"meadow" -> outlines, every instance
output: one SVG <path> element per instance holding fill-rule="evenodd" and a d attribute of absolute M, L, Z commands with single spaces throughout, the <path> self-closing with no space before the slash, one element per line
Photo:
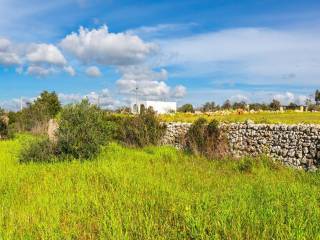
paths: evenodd
<path fill-rule="evenodd" d="M 255 159 L 247 158 L 240 160 L 224 159 L 210 160 L 180 152 L 170 147 L 147 147 L 140 149 L 126 148 L 114 143 L 110 144 L 93 160 L 52 163 L 38 163 L 22 164 L 17 161 L 21 147 L 34 138 L 27 135 L 18 135 L 14 140 L 0 141 L 0 239 L 156 239 L 320 239 L 320 174 L 294 170 L 280 166 L 263 157 Z"/>
<path fill-rule="evenodd" d="M 228 114 L 214 113 L 210 115 L 208 114 L 202 114 L 180 113 L 163 115 L 159 118 L 163 121 L 170 122 L 193 122 L 197 119 L 201 117 L 205 118 L 209 121 L 215 119 L 219 121 L 228 123 L 233 122 L 243 122 L 249 119 L 254 121 L 256 123 L 262 123 L 275 124 L 279 123 L 288 124 L 320 124 L 320 112 L 299 112 L 291 111 L 279 112 L 263 111 L 261 112 L 257 112 L 251 113 L 249 112 L 241 114 L 240 115 L 234 112 Z"/>

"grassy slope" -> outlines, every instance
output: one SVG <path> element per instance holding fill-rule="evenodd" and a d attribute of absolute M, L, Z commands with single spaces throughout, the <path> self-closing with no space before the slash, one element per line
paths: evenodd
<path fill-rule="evenodd" d="M 126 149 L 114 144 L 105 149 L 98 159 L 93 161 L 50 164 L 38 164 L 20 165 L 17 161 L 17 154 L 23 142 L 28 141 L 28 137 L 24 136 L 12 141 L 0 142 L 0 239 L 154 239 L 306 239 L 320 239 L 320 187 L 320 175 L 301 172 L 283 168 L 271 171 L 265 160 L 256 165 L 251 173 L 241 173 L 238 169 L 239 163 L 232 161 L 209 161 L 185 155 L 167 147 L 150 147 L 142 150 Z"/>
<path fill-rule="evenodd" d="M 320 112 L 292 112 L 288 111 L 283 113 L 277 112 L 267 112 L 251 113 L 247 113 L 240 115 L 233 113 L 229 115 L 219 115 L 217 114 L 212 116 L 208 116 L 204 114 L 203 115 L 189 114 L 178 113 L 173 115 L 162 115 L 161 118 L 162 121 L 169 121 L 194 122 L 197 118 L 201 117 L 205 117 L 209 120 L 216 119 L 223 122 L 243 122 L 248 119 L 250 119 L 257 123 L 276 123 L 297 124 L 301 123 L 316 124 L 320 124 Z"/>

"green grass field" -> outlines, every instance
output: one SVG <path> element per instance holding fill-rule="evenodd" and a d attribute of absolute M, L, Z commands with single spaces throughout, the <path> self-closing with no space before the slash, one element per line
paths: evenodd
<path fill-rule="evenodd" d="M 320 174 L 300 171 L 275 166 L 264 158 L 243 161 L 227 160 L 210 161 L 185 154 L 169 147 L 149 147 L 142 149 L 127 149 L 114 143 L 103 149 L 102 153 L 94 161 L 56 163 L 52 164 L 18 164 L 17 157 L 22 143 L 30 140 L 30 136 L 19 136 L 14 140 L 0 142 L 0 239 L 161 239 L 320 239 Z M 245 169 L 253 163 L 253 171 L 240 171 Z"/>
<path fill-rule="evenodd" d="M 274 123 L 297 124 L 301 123 L 310 124 L 320 124 L 320 112 L 298 112 L 288 111 L 283 113 L 279 112 L 267 112 L 247 113 L 240 115 L 236 113 L 232 113 L 228 115 L 215 114 L 211 116 L 204 114 L 196 114 L 180 113 L 169 115 L 163 115 L 160 117 L 162 121 L 173 122 L 178 122 L 176 121 L 185 122 L 194 122 L 197 118 L 203 117 L 209 120 L 215 119 L 221 122 L 243 122 L 248 119 L 252 120 L 256 123 L 267 123 L 271 124 Z"/>

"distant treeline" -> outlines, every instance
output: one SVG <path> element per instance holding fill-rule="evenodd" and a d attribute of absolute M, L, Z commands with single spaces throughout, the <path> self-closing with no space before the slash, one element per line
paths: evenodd
<path fill-rule="evenodd" d="M 287 110 L 296 110 L 300 108 L 300 105 L 296 104 L 297 103 L 292 102 L 285 106 L 281 105 L 280 101 L 274 99 L 269 103 L 246 103 L 245 101 L 235 102 L 232 103 L 230 100 L 226 100 L 222 105 L 219 105 L 214 102 L 207 102 L 200 107 L 195 108 L 191 103 L 185 104 L 178 108 L 178 112 L 193 112 L 197 111 L 206 112 L 211 112 L 223 110 L 235 110 L 239 109 L 248 110 L 253 110 L 257 111 L 261 110 L 266 111 L 278 111 L 282 107 Z M 320 111 L 320 91 L 316 90 L 314 99 L 314 103 L 310 98 L 306 99 L 305 103 L 302 105 L 309 111 Z"/>

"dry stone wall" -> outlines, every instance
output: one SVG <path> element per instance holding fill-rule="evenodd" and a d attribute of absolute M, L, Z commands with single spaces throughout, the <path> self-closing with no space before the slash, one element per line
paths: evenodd
<path fill-rule="evenodd" d="M 273 159 L 282 161 L 284 164 L 298 168 L 312 170 L 314 170 L 318 168 L 320 164 L 320 125 L 306 125 L 302 124 L 296 125 L 274 124 L 254 124 L 249 121 L 246 123 L 242 123 L 222 124 L 220 127 L 227 137 L 231 153 L 235 156 L 238 157 L 249 155 L 255 156 L 263 153 L 272 157 Z M 191 125 L 188 123 L 167 123 L 167 131 L 162 141 L 163 144 L 171 145 L 179 148 L 183 148 L 182 141 Z"/>

